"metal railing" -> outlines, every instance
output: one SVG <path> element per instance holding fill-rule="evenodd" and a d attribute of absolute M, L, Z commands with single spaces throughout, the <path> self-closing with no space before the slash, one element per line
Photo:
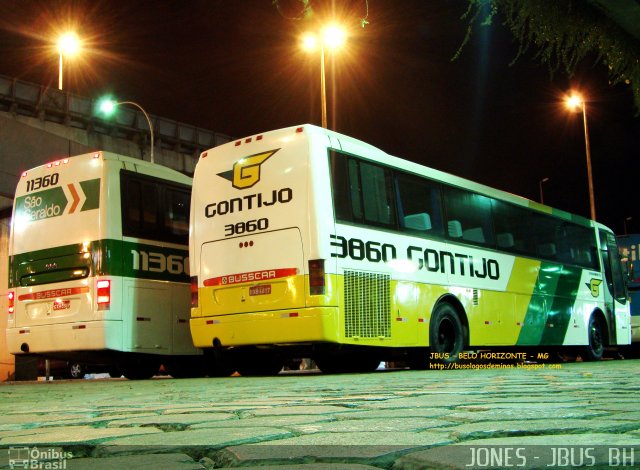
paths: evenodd
<path fill-rule="evenodd" d="M 105 119 L 96 114 L 98 100 L 80 96 L 48 86 L 39 85 L 14 78 L 0 75 L 0 110 L 19 115 L 34 117 L 91 132 L 95 132 L 134 140 L 135 135 L 148 134 L 149 126 L 142 112 L 135 109 L 120 109 L 115 117 Z M 230 136 L 154 115 L 150 115 L 158 147 L 189 155 L 197 155 L 202 151 L 233 140 Z"/>

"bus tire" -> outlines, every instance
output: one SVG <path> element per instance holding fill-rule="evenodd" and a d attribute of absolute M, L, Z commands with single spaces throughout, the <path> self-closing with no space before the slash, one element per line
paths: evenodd
<path fill-rule="evenodd" d="M 465 344 L 465 330 L 463 324 L 457 311 L 450 303 L 444 302 L 438 305 L 432 315 L 430 323 L 430 357 L 432 361 L 447 363 L 458 362 L 460 353 L 464 352 Z"/>
<path fill-rule="evenodd" d="M 596 361 L 601 360 L 604 354 L 605 341 L 604 330 L 601 320 L 596 315 L 592 314 L 589 320 L 588 329 L 588 345 L 582 348 L 581 355 L 583 361 Z"/>

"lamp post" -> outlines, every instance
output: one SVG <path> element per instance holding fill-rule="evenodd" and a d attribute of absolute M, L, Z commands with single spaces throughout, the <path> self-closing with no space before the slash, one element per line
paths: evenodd
<path fill-rule="evenodd" d="M 549 181 L 549 179 L 550 178 L 546 177 L 540 180 L 539 181 L 539 185 L 540 203 L 543 204 L 544 204 L 543 190 L 543 183 L 545 183 Z"/>
<path fill-rule="evenodd" d="M 131 105 L 137 107 L 143 114 L 147 121 L 149 127 L 150 133 L 150 159 L 151 163 L 154 163 L 154 132 L 152 122 L 149 116 L 145 110 L 137 103 L 132 101 L 126 101 L 118 102 L 114 100 L 106 98 L 101 101 L 99 105 L 99 110 L 108 116 L 114 113 L 116 107 L 122 105 Z"/>
<path fill-rule="evenodd" d="M 578 93 L 574 93 L 566 99 L 565 104 L 571 110 L 576 110 L 581 109 L 583 116 L 585 143 L 587 167 L 588 183 L 589 191 L 590 211 L 591 219 L 595 221 L 596 219 L 595 202 L 592 172 L 590 148 L 587 117 L 586 104 L 583 98 Z"/>
<path fill-rule="evenodd" d="M 57 47 L 59 55 L 59 82 L 58 86 L 59 90 L 63 90 L 63 61 L 65 56 L 74 56 L 80 51 L 80 42 L 76 34 L 72 32 L 63 34 L 58 40 Z"/>
<path fill-rule="evenodd" d="M 346 39 L 346 35 L 343 29 L 335 25 L 330 25 L 323 29 L 320 40 L 315 34 L 309 33 L 304 35 L 302 41 L 302 47 L 307 51 L 315 51 L 319 46 L 320 50 L 321 69 L 320 71 L 321 105 L 322 127 L 326 129 L 327 125 L 326 92 L 325 65 L 325 51 L 327 48 L 334 51 L 343 45 Z"/>
<path fill-rule="evenodd" d="M 627 222 L 629 222 L 634 218 L 630 216 L 631 217 L 626 217 L 624 220 L 624 235 L 627 235 L 628 233 L 627 226 Z"/>

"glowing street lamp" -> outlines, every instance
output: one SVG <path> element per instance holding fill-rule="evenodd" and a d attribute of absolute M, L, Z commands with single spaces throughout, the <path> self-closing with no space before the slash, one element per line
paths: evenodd
<path fill-rule="evenodd" d="M 151 163 L 154 163 L 154 132 L 152 123 L 150 118 L 146 111 L 137 103 L 132 101 L 127 101 L 119 102 L 109 98 L 104 98 L 99 102 L 98 107 L 103 114 L 108 117 L 112 115 L 115 111 L 118 106 L 123 105 L 131 105 L 136 107 L 142 112 L 146 119 L 149 127 L 150 133 L 150 159 Z"/>
<path fill-rule="evenodd" d="M 321 66 L 321 103 L 322 127 L 327 128 L 326 92 L 325 67 L 325 50 L 328 49 L 334 51 L 343 46 L 346 40 L 346 34 L 343 28 L 336 25 L 331 25 L 323 28 L 321 38 L 312 33 L 305 34 L 302 39 L 302 45 L 303 49 L 310 52 L 320 48 Z"/>
<path fill-rule="evenodd" d="M 592 172 L 590 148 L 587 117 L 586 104 L 582 96 L 573 91 L 572 94 L 566 98 L 565 103 L 568 109 L 575 111 L 581 110 L 583 115 L 584 130 L 587 167 L 589 194 L 591 219 L 595 221 L 596 219 L 595 202 Z"/>
<path fill-rule="evenodd" d="M 58 40 L 57 45 L 57 49 L 59 53 L 59 90 L 63 90 L 63 58 L 75 56 L 80 51 L 81 47 L 80 41 L 75 33 L 69 32 L 61 36 Z"/>

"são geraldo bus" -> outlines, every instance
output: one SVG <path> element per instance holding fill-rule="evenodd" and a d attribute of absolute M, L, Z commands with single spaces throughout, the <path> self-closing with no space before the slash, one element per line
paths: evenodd
<path fill-rule="evenodd" d="M 188 222 L 191 185 L 191 178 L 163 166 L 106 152 L 95 152 L 56 161 L 24 172 L 17 186 L 14 205 L 9 246 L 9 304 L 7 336 L 9 351 L 14 354 L 34 354 L 42 357 L 105 365 L 115 373 L 131 378 L 145 378 L 154 375 L 162 363 L 173 376 L 193 375 L 202 368 L 202 353 L 193 347 L 189 330 Z"/>
<path fill-rule="evenodd" d="M 275 373 L 288 357 L 312 357 L 323 372 L 372 370 L 383 360 L 403 358 L 413 367 L 428 367 L 431 360 L 450 362 L 459 360 L 463 351 L 485 348 L 536 348 L 545 352 L 570 347 L 587 360 L 601 359 L 605 347 L 630 343 L 630 313 L 614 233 L 598 223 L 392 156 L 366 143 L 309 124 L 260 134 L 202 152 L 195 169 L 191 208 L 190 256 L 192 279 L 191 331 L 195 346 L 229 353 L 240 373 Z"/>

